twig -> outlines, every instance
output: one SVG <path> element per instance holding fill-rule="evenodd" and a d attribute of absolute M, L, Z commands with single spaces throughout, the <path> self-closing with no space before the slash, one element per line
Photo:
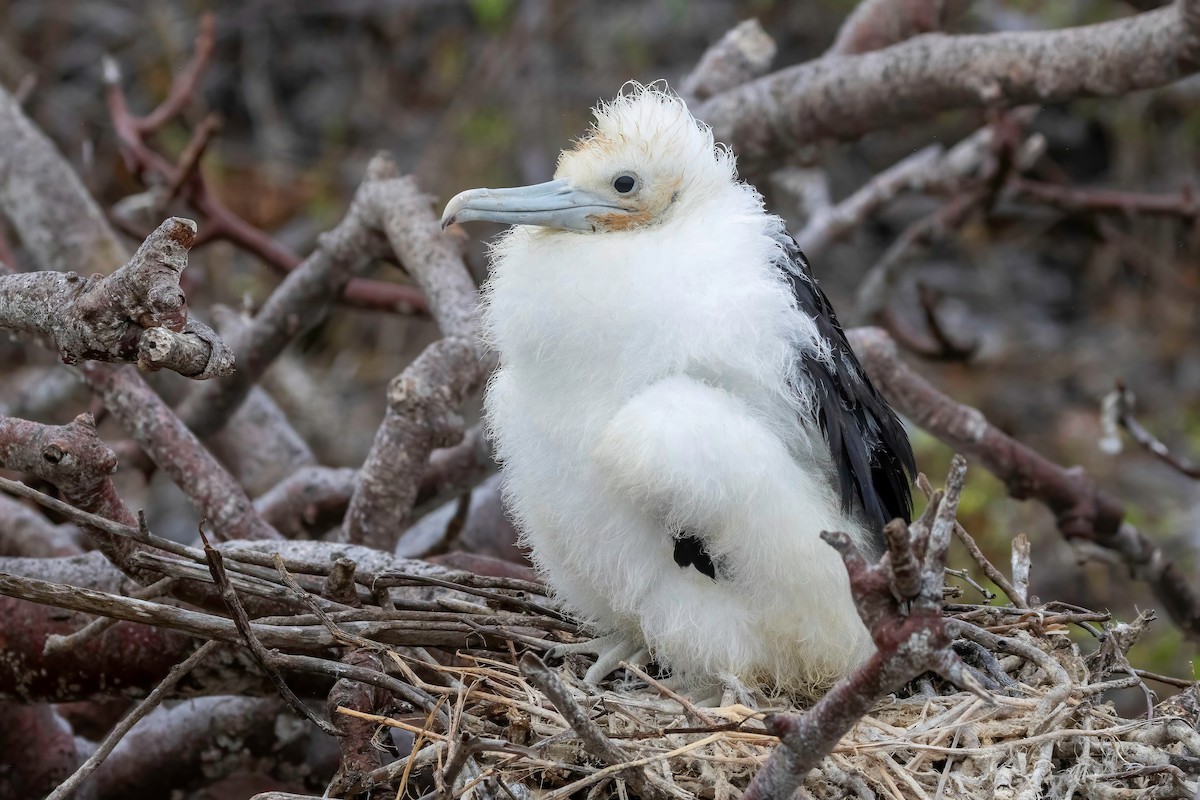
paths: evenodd
<path fill-rule="evenodd" d="M 138 118 L 129 111 L 121 83 L 121 72 L 115 60 L 105 59 L 104 70 L 107 102 L 124 160 L 131 171 L 139 174 L 150 172 L 160 175 L 168 186 L 175 186 L 205 218 L 205 228 L 195 242 L 197 246 L 215 239 L 228 240 L 256 255 L 270 266 L 285 274 L 295 271 L 303 264 L 298 256 L 268 234 L 239 217 L 213 194 L 198 171 L 194 171 L 190 179 L 186 176 L 187 159 L 176 166 L 148 146 L 144 138 L 153 129 L 177 115 L 190 100 L 196 85 L 208 64 L 208 53 L 211 49 L 211 25 L 202 21 L 194 48 L 194 56 L 187 69 L 174 83 L 167 100 L 147 117 Z M 421 292 L 413 287 L 401 284 L 352 278 L 345 287 L 344 300 L 363 307 L 400 313 L 422 313 L 425 309 L 425 299 Z"/>
<path fill-rule="evenodd" d="M 1122 380 L 1118 380 L 1114 391 L 1105 397 L 1103 405 L 1105 417 L 1111 415 L 1119 425 L 1125 429 L 1137 443 L 1161 461 L 1188 478 L 1200 479 L 1200 466 L 1183 457 L 1173 454 L 1168 447 L 1141 424 L 1134 415 L 1135 397 Z M 1115 445 L 1112 449 L 1119 447 L 1119 438 Z"/>
<path fill-rule="evenodd" d="M 1177 625 L 1190 637 L 1200 636 L 1200 600 L 1181 570 L 1147 537 L 1124 520 L 1124 508 L 1121 502 L 1100 488 L 1081 470 L 1060 467 L 990 424 L 980 411 L 948 398 L 902 362 L 897 355 L 895 345 L 884 331 L 874 328 L 860 328 L 849 331 L 847 336 L 873 382 L 898 411 L 956 450 L 979 459 L 985 467 L 1004 482 L 1011 496 L 1018 499 L 1035 498 L 1054 511 L 1060 532 L 1068 539 L 1079 538 L 1089 540 L 1119 555 L 1138 577 L 1147 582 Z"/>
<path fill-rule="evenodd" d="M 81 366 L 80 370 L 95 394 L 103 400 L 105 406 L 150 457 L 179 487 L 195 507 L 200 517 L 209 519 L 220 540 L 237 539 L 266 540 L 283 538 L 258 515 L 244 488 L 210 452 L 158 394 L 129 367 L 117 368 L 109 365 L 90 362 Z"/>
<path fill-rule="evenodd" d="M 179 413 L 191 429 L 201 436 L 208 436 L 221 427 L 270 365 L 294 338 L 323 319 L 349 280 L 370 256 L 384 253 L 383 241 L 378 228 L 379 215 L 398 193 L 411 194 L 411 183 L 400 178 L 395 162 L 385 156 L 376 156 L 368 166 L 366 176 L 342 221 L 319 239 L 317 249 L 283 280 L 242 332 L 230 338 L 233 348 L 238 354 L 238 371 L 226 381 L 206 386 L 195 392 L 180 405 Z"/>
<path fill-rule="evenodd" d="M 67 652 L 79 647 L 103 633 L 114 625 L 118 624 L 118 620 L 108 617 L 98 617 L 80 629 L 68 635 L 53 634 L 47 637 L 42 651 L 46 655 Z M 131 594 L 136 599 L 149 600 L 169 593 L 176 581 L 171 577 L 166 577 Z"/>
<path fill-rule="evenodd" d="M 219 646 L 220 642 L 208 641 L 203 644 L 184 661 L 174 667 L 156 688 L 113 728 L 90 757 L 46 799 L 49 800 L 65 800 L 72 795 L 84 780 L 96 770 L 131 729 L 164 700 L 177 683 L 215 649 Z"/>
<path fill-rule="evenodd" d="M 1029 607 L 1029 595 L 1031 560 L 1030 541 L 1024 533 L 1019 533 L 1013 540 L 1011 548 L 1011 562 L 1013 581 L 1012 588 L 1017 593 L 1013 603 L 1021 607 Z"/>
<path fill-rule="evenodd" d="M 1196 219 L 1200 212 L 1194 187 L 1188 183 L 1175 192 L 1159 194 L 1134 192 L 1088 187 L 1078 187 L 1051 183 L 1015 176 L 1008 180 L 1006 187 L 1018 199 L 1037 202 L 1071 212 L 1115 213 L 1125 215 L 1140 215 L 1174 217 L 1187 221 Z"/>
<path fill-rule="evenodd" d="M 289 687 L 278 670 L 272 656 L 257 638 L 245 610 L 230 583 L 225 571 L 221 552 L 210 545 L 201 523 L 199 532 L 212 576 L 231 614 L 243 641 L 249 648 L 264 671 L 276 686 L 282 698 L 300 715 L 308 719 L 329 735 L 337 736 L 339 731 L 329 722 L 321 718 L 299 699 Z"/>
<path fill-rule="evenodd" d="M 609 765 L 618 766 L 630 760 L 623 751 L 599 729 L 550 668 L 532 653 L 526 653 L 519 662 L 521 673 L 544 693 L 578 736 L 589 753 Z M 647 775 L 640 769 L 632 768 L 621 773 L 639 795 L 646 798 L 662 798 L 665 794 L 650 781 Z"/>
<path fill-rule="evenodd" d="M 875 642 L 877 651 L 866 663 L 834 685 L 811 709 L 801 715 L 775 715 L 767 717 L 767 729 L 780 737 L 781 743 L 744 793 L 746 800 L 791 796 L 811 769 L 834 748 L 840 739 L 884 695 L 926 671 L 932 671 L 988 700 L 992 697 L 953 650 L 947 624 L 942 615 L 942 591 L 945 557 L 965 476 L 966 462 L 957 455 L 952 465 L 945 497 L 936 496 L 924 516 L 909 528 L 909 536 L 899 536 L 895 525 L 887 538 L 888 554 L 877 564 L 869 564 L 846 534 L 824 532 L 821 537 L 840 552 L 847 568 L 856 605 Z M 899 573 L 892 565 L 904 565 Z"/>
<path fill-rule="evenodd" d="M 206 71 L 215 46 L 215 19 L 213 13 L 209 12 L 201 15 L 198 26 L 192 55 L 188 63 L 173 82 L 167 97 L 150 113 L 134 122 L 136 129 L 143 135 L 153 133 L 181 114 L 184 109 L 192 100 L 195 95 L 198 84 Z"/>

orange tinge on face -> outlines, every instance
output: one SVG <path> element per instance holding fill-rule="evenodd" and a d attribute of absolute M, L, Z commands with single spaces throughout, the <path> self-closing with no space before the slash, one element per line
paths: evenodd
<path fill-rule="evenodd" d="M 590 215 L 587 219 L 604 230 L 611 231 L 622 231 L 634 229 L 649 224 L 653 218 L 653 214 L 648 210 L 642 210 L 631 212 L 615 212 Z"/>

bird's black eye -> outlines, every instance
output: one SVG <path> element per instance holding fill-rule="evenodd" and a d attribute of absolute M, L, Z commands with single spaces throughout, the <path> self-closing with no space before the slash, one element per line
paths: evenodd
<path fill-rule="evenodd" d="M 635 188 L 636 184 L 635 178 L 629 175 L 621 175 L 614 180 L 613 185 L 617 192 L 624 194 L 631 192 Z"/>

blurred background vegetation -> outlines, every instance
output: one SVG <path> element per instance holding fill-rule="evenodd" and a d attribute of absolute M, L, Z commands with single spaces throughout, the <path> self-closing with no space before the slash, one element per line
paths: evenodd
<path fill-rule="evenodd" d="M 339 0 L 222 2 L 85 0 L 0 0 L 0 84 L 27 92 L 26 109 L 63 150 L 107 209 L 147 188 L 122 165 L 104 101 L 101 58 L 115 57 L 134 113 L 145 113 L 160 101 L 190 54 L 198 20 L 205 10 L 216 14 L 216 52 L 184 124 L 171 124 L 156 139 L 163 153 L 179 154 L 196 123 L 215 110 L 224 122 L 201 167 L 210 185 L 232 209 L 303 254 L 340 218 L 371 154 L 388 149 L 439 203 L 464 188 L 536 182 L 551 177 L 558 150 L 586 128 L 589 107 L 631 79 L 680 81 L 707 46 L 740 20 L 754 15 L 779 44 L 778 67 L 817 57 L 830 43 L 852 0 L 676 0 L 570 3 L 545 0 Z M 969 364 L 919 362 L 917 367 L 946 393 L 981 409 L 995 424 L 1062 464 L 1080 464 L 1127 503 L 1133 520 L 1196 577 L 1200 556 L 1200 492 L 1195 484 L 1131 445 L 1117 457 L 1100 452 L 1099 401 L 1120 376 L 1136 391 L 1141 419 L 1179 454 L 1200 454 L 1200 360 L 1197 356 L 1200 239 L 1195 212 L 1182 218 L 1131 218 L 1066 212 L 1002 201 L 923 252 L 893 306 L 918 320 L 917 283 L 936 290 L 949 329 L 981 345 Z M 343 307 L 274 369 L 268 385 L 327 464 L 359 466 L 383 412 L 383 387 L 434 334 L 423 321 Z M 1041 168 L 1079 184 L 1167 193 L 1195 181 L 1200 143 L 1200 79 L 1159 91 L 1042 109 L 1032 126 L 1049 142 Z M 1007 565 L 1010 538 L 1023 531 L 1034 541 L 1034 593 L 1131 617 L 1154 599 L 1118 567 L 1080 566 L 1044 508 L 1009 500 L 999 482 L 975 468 L 960 517 L 998 564 Z M 838 200 L 895 160 L 932 142 L 951 144 L 983 124 L 983 113 L 965 112 L 794 154 L 795 163 L 823 167 Z M 935 209 L 942 200 L 913 195 L 894 202 L 813 265 L 837 307 L 849 310 L 857 282 L 906 225 Z M 955 32 L 1052 28 L 1109 19 L 1155 3 L 1108 0 L 978 0 L 956 24 Z M 251 256 L 218 242 L 193 252 L 189 292 L 195 310 L 216 302 L 254 308 L 280 279 Z M 185 535 L 195 527 L 190 510 L 167 481 L 123 476 L 125 497 L 148 507 L 157 528 Z M 1133 653 L 1137 667 L 1193 677 L 1195 652 L 1163 618 Z M 53 358 L 32 348 L 0 345 L 0 380 L 13 388 L 40 378 Z M 803 222 L 802 204 L 761 169 L 750 175 L 774 210 L 796 227 Z M 925 434 L 913 431 L 920 468 L 939 484 L 951 454 Z M 472 228 L 468 255 L 478 278 L 486 274 L 484 239 L 494 231 Z M 82 388 L 54 413 L 64 422 L 90 403 Z M 21 259 L 19 232 L 3 231 Z M 393 268 L 382 268 L 386 279 L 404 280 Z M 169 393 L 174 375 L 156 380 Z M 148 232 L 157 220 L 133 221 Z"/>

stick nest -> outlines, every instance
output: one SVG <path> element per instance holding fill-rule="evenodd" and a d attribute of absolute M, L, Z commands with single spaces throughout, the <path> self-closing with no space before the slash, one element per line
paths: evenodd
<path fill-rule="evenodd" d="M 1123 656 L 1152 616 L 1099 629 L 1109 616 L 1051 602 L 1033 609 L 986 605 L 948 605 L 946 611 L 965 634 L 954 647 L 994 691 L 995 703 L 932 678 L 920 680 L 874 707 L 805 780 L 802 792 L 813 798 L 1140 798 L 1195 797 L 1200 769 L 1200 735 L 1196 730 L 1196 687 L 1159 705 Z M 551 800 L 639 796 L 635 784 L 657 797 L 738 798 L 777 743 L 764 721 L 771 711 L 797 711 L 765 700 L 759 711 L 736 702 L 719 708 L 698 708 L 643 671 L 630 667 L 598 688 L 582 681 L 587 659 L 576 656 L 545 672 L 583 708 L 589 721 L 623 756 L 618 763 L 605 763 L 584 729 L 545 695 L 543 680 L 530 680 L 529 661 L 516 658 L 522 642 L 512 642 L 509 655 L 461 651 L 449 667 L 423 652 L 388 650 L 390 665 L 438 700 L 438 710 L 448 714 L 449 726 L 430 715 L 398 719 L 341 711 L 408 731 L 414 738 L 411 755 L 383 768 L 389 783 L 414 780 L 427 791 L 431 779 L 441 796 L 536 797 Z M 1138 687 L 1146 693 L 1148 709 L 1140 718 L 1123 718 L 1105 697 L 1112 691 Z M 1070 635 L 1072 626 L 1095 635 L 1100 644 L 1086 654 Z"/>

